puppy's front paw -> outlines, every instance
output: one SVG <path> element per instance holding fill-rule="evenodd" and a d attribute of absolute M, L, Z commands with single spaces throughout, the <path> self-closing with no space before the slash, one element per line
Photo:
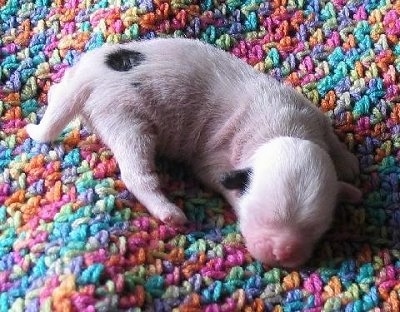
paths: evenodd
<path fill-rule="evenodd" d="M 50 139 L 48 135 L 46 135 L 46 133 L 42 131 L 42 128 L 38 125 L 33 124 L 29 124 L 25 126 L 25 129 L 28 135 L 34 140 L 38 142 L 44 143 L 50 141 Z"/>
<path fill-rule="evenodd" d="M 176 226 L 182 226 L 187 224 L 188 223 L 188 219 L 187 218 L 181 209 L 176 206 L 172 204 L 167 204 L 169 205 L 164 206 L 162 211 L 159 216 L 155 216 L 157 217 L 163 222 L 169 225 Z"/>
<path fill-rule="evenodd" d="M 336 167 L 338 178 L 338 179 L 342 181 L 353 182 L 359 174 L 360 172 L 359 166 L 359 162 L 356 156 L 351 153 L 347 151 L 345 152 L 347 153 L 343 153 L 341 158 L 336 160 Z"/>

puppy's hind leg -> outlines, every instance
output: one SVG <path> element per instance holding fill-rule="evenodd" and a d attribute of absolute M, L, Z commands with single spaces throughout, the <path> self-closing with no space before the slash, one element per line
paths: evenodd
<path fill-rule="evenodd" d="M 54 140 L 68 123 L 76 116 L 90 93 L 85 87 L 85 83 L 76 79 L 72 79 L 74 68 L 67 70 L 67 71 L 63 79 L 59 84 L 55 84 L 50 88 L 48 96 L 48 105 L 42 119 L 38 125 L 32 124 L 28 124 L 25 128 L 29 136 L 36 141 L 41 142 L 48 142 Z"/>
<path fill-rule="evenodd" d="M 177 225 L 184 225 L 187 221 L 186 217 L 180 208 L 169 201 L 161 191 L 160 182 L 155 170 L 155 138 L 150 129 L 151 127 L 142 122 L 122 117 L 111 121 L 112 116 L 108 116 L 108 123 L 98 121 L 101 123 L 95 126 L 103 140 L 111 149 L 119 165 L 122 179 L 128 190 L 132 192 L 135 196 L 149 211 L 153 216 L 168 224 Z"/>
<path fill-rule="evenodd" d="M 327 135 L 327 141 L 330 151 L 329 153 L 333 161 L 339 181 L 339 199 L 346 202 L 355 203 L 359 203 L 362 199 L 362 194 L 360 190 L 347 182 L 354 182 L 356 178 L 360 173 L 359 164 L 357 157 L 348 150 L 342 142 L 340 142 L 336 135 L 330 130 Z"/>
<path fill-rule="evenodd" d="M 349 182 L 353 182 L 359 174 L 359 163 L 357 157 L 349 151 L 343 143 L 338 140 L 337 136 L 332 132 L 334 131 L 329 131 L 327 135 L 327 142 L 329 146 L 330 151 L 329 153 L 334 163 L 337 173 L 339 180 Z"/>

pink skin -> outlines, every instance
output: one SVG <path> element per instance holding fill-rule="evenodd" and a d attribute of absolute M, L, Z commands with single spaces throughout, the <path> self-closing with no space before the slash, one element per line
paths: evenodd
<path fill-rule="evenodd" d="M 223 195 L 234 208 L 249 251 L 256 258 L 268 264 L 278 263 L 292 267 L 304 262 L 310 256 L 314 244 L 328 227 L 338 197 L 351 201 L 362 198 L 360 191 L 350 184 L 359 173 L 357 158 L 347 150 L 334 134 L 328 118 L 303 96 L 293 89 L 254 69 L 244 62 L 227 53 L 197 40 L 179 39 L 154 39 L 120 45 L 107 45 L 86 53 L 73 68 L 67 70 L 62 80 L 50 89 L 48 107 L 39 125 L 28 124 L 25 129 L 32 139 L 42 142 L 51 142 L 74 117 L 80 116 L 111 150 L 118 163 L 125 185 L 154 217 L 172 225 L 181 225 L 187 222 L 184 212 L 162 193 L 159 179 L 156 173 L 154 158 L 157 153 L 189 164 L 202 183 Z M 250 168 L 252 173 L 246 189 L 222 186 L 220 178 L 226 174 Z M 317 229 L 311 238 L 304 239 L 303 227 Z M 131 63 L 131 68 L 117 69 Z M 116 63 L 110 67 L 109 59 Z"/>
<path fill-rule="evenodd" d="M 307 246 L 305 246 L 301 233 L 296 233 L 289 230 L 282 232 L 282 229 L 276 229 L 270 228 L 269 232 L 263 231 L 258 232 L 256 236 L 243 232 L 244 237 L 246 237 L 246 245 L 249 251 L 253 256 L 253 257 L 267 265 L 274 266 L 278 266 L 290 268 L 297 267 L 304 263 L 309 257 L 312 250 L 312 243 Z"/>

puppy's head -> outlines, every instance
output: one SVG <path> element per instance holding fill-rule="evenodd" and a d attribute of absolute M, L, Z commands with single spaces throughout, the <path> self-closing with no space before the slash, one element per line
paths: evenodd
<path fill-rule="evenodd" d="M 258 148 L 250 162 L 250 168 L 229 173 L 224 178 L 222 183 L 226 188 L 239 191 L 238 201 L 236 207 L 241 231 L 245 239 L 247 248 L 253 257 L 268 265 L 277 265 L 290 268 L 301 266 L 310 256 L 316 243 L 330 226 L 339 193 L 344 191 L 347 198 L 353 197 L 349 193 L 354 192 L 354 199 L 361 193 L 354 187 L 338 181 L 333 163 L 327 152 L 312 142 L 296 138 L 280 137 L 272 140 Z"/>

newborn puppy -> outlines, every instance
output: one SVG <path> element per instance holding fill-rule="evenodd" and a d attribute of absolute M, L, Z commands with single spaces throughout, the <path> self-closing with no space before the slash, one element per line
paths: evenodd
<path fill-rule="evenodd" d="M 224 196 L 235 209 L 248 250 L 256 258 L 269 265 L 280 265 L 286 267 L 297 267 L 308 259 L 315 243 L 329 227 L 338 197 L 351 202 L 360 201 L 362 192 L 344 181 L 351 181 L 358 173 L 358 161 L 335 136 L 327 118 L 305 98 L 293 89 L 254 69 L 246 63 L 223 51 L 195 40 L 179 39 L 156 39 L 148 41 L 104 46 L 84 54 L 78 64 L 66 71 L 64 78 L 50 89 L 48 107 L 39 125 L 28 124 L 26 129 L 31 138 L 41 142 L 52 141 L 75 115 L 80 115 L 112 150 L 119 164 L 122 179 L 127 187 L 154 216 L 167 223 L 179 225 L 187 221 L 183 212 L 160 192 L 160 182 L 155 172 L 155 154 L 160 153 L 168 157 L 189 163 L 201 181 Z"/>

